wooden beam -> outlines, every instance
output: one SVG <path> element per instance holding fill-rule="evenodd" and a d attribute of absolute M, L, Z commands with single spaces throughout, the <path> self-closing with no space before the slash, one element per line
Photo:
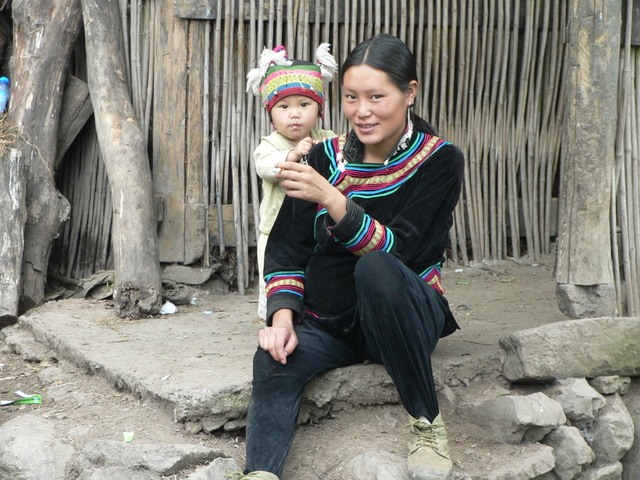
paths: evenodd
<path fill-rule="evenodd" d="M 612 182 L 615 166 L 615 145 L 617 114 L 617 93 L 621 22 L 620 0 L 594 2 L 590 0 L 572 0 L 572 8 L 568 65 L 571 66 L 567 79 L 566 113 L 563 135 L 561 196 L 556 280 L 560 289 L 569 296 L 579 296 L 578 291 L 594 291 L 593 286 L 613 285 L 613 270 L 611 258 L 610 221 Z M 615 299 L 594 295 L 592 301 L 614 309 L 608 314 L 615 315 Z M 616 292 L 607 288 L 606 292 Z"/>
<path fill-rule="evenodd" d="M 0 230 L 3 234 L 3 240 L 0 244 L 0 329 L 17 321 L 19 307 L 21 274 L 24 240 L 24 228 L 26 220 L 25 183 L 24 165 L 20 151 L 16 149 L 10 149 L 4 153 L 0 159 Z"/>
<path fill-rule="evenodd" d="M 234 206 L 231 204 L 222 205 L 222 218 L 223 232 L 224 237 L 223 241 L 224 245 L 235 245 L 236 241 L 234 211 Z M 211 208 L 209 216 L 209 228 L 210 246 L 216 246 L 220 244 L 220 236 L 218 228 L 218 208 Z M 249 231 L 248 246 L 252 247 L 256 247 L 255 229 L 253 219 L 253 205 L 249 205 L 247 214 L 249 218 Z"/>

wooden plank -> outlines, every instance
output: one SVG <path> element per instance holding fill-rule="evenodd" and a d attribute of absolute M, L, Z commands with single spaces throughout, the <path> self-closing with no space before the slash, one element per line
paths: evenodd
<path fill-rule="evenodd" d="M 182 18 L 197 19 L 215 19 L 215 12 L 217 1 L 215 0 L 175 0 L 174 5 L 175 11 L 175 15 Z"/>
<path fill-rule="evenodd" d="M 204 54 L 204 22 L 190 21 L 189 26 L 188 57 L 187 62 L 188 74 L 188 92 L 186 118 L 186 137 L 187 147 L 186 158 L 185 199 L 186 203 L 203 203 L 203 165 L 202 161 L 203 155 L 203 95 L 204 80 L 203 76 Z"/>
<path fill-rule="evenodd" d="M 185 152 L 186 129 L 187 43 L 187 21 L 175 17 L 173 13 L 173 0 L 162 0 L 158 2 L 157 15 L 154 73 L 154 96 L 153 161 L 153 187 L 155 195 L 161 195 L 164 199 L 164 218 L 158 228 L 158 243 L 161 262 L 182 262 L 184 258 L 184 238 L 185 170 L 184 166 Z"/>
<path fill-rule="evenodd" d="M 185 205 L 185 226 L 187 227 L 184 233 L 185 245 L 184 259 L 183 263 L 187 265 L 194 263 L 202 258 L 204 250 L 205 240 L 205 222 L 206 216 L 204 204 L 196 204 L 190 203 Z"/>
<path fill-rule="evenodd" d="M 612 176 L 615 168 L 615 135 L 617 111 L 617 94 L 620 35 L 620 0 L 610 0 L 605 7 L 603 2 L 598 3 L 599 9 L 595 9 L 590 0 L 573 0 L 572 17 L 568 65 L 572 65 L 567 78 L 567 89 L 566 116 L 563 129 L 563 162 L 558 249 L 558 257 L 556 279 L 558 283 L 587 286 L 613 283 L 611 256 L 610 225 L 610 211 Z"/>
<path fill-rule="evenodd" d="M 234 214 L 234 208 L 233 204 L 227 204 L 222 206 L 223 218 L 222 218 L 224 241 L 224 245 L 236 245 L 236 240 Z M 210 208 L 209 212 L 209 230 L 210 246 L 216 246 L 220 244 L 220 237 L 218 229 L 218 208 Z M 249 204 L 247 214 L 249 221 L 249 229 L 248 246 L 255 247 L 256 243 L 253 209 L 253 205 Z"/>
<path fill-rule="evenodd" d="M 206 219 L 203 190 L 204 173 L 203 164 L 203 111 L 204 89 L 204 50 L 205 40 L 204 35 L 205 27 L 204 22 L 189 21 L 189 30 L 187 67 L 189 73 L 188 78 L 186 124 L 185 191 L 184 248 L 184 264 L 192 264 L 203 257 L 206 236 L 205 227 Z"/>
<path fill-rule="evenodd" d="M 218 1 L 223 2 L 222 19 L 226 14 L 224 4 L 224 0 L 174 0 L 174 12 L 177 17 L 188 19 L 196 19 L 211 20 L 217 18 Z M 308 4 L 309 18 L 309 23 L 314 23 L 316 18 L 315 11 L 317 2 L 319 5 L 319 16 L 320 22 L 325 22 L 325 4 L 324 0 L 309 0 Z M 262 6 L 262 19 L 268 21 L 270 0 L 264 0 L 258 3 Z M 243 19 L 249 20 L 251 14 L 249 0 L 244 0 Z M 336 5 L 339 11 L 340 24 L 344 22 L 344 6 L 345 2 L 340 1 Z M 232 8 L 233 13 L 238 11 L 238 0 L 234 0 Z M 396 0 L 399 6 L 405 0 Z"/>

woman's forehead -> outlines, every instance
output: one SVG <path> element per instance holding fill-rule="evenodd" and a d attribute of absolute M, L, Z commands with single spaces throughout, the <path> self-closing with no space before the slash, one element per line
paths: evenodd
<path fill-rule="evenodd" d="M 385 88 L 383 87 L 395 86 L 385 71 L 371 67 L 367 65 L 359 65 L 348 69 L 344 74 L 343 79 L 343 89 L 363 90 Z"/>

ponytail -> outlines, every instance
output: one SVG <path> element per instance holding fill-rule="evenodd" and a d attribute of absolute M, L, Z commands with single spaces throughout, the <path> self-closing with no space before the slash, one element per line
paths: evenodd
<path fill-rule="evenodd" d="M 435 128 L 428 122 L 419 116 L 412 111 L 410 111 L 410 118 L 413 124 L 415 129 L 420 132 L 435 136 L 437 135 Z"/>

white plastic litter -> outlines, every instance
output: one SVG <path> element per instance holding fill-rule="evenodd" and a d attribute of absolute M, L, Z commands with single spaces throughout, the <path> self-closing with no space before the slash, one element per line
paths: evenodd
<path fill-rule="evenodd" d="M 163 305 L 160 310 L 160 314 L 174 314 L 177 312 L 177 308 L 174 304 L 169 301 L 165 301 Z"/>

